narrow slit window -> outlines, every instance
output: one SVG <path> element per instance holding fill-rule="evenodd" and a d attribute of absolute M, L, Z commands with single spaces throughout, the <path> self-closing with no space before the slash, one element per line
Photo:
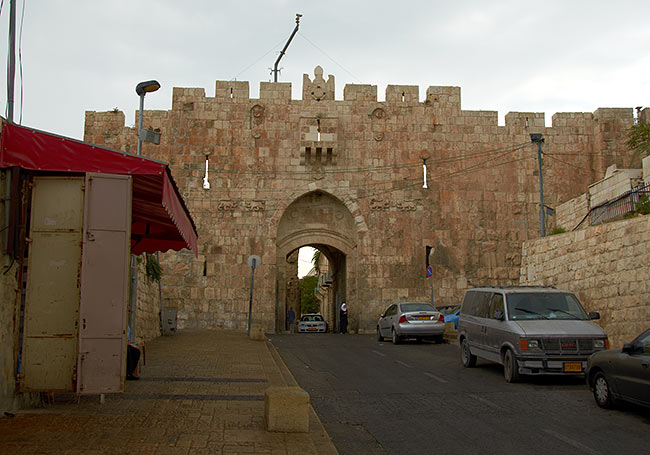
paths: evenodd
<path fill-rule="evenodd" d="M 327 150 L 326 159 L 326 163 L 329 165 L 331 165 L 333 160 L 333 149 L 330 147 L 329 147 L 325 150 Z"/>
<path fill-rule="evenodd" d="M 305 164 L 310 164 L 311 162 L 311 147 L 306 147 L 305 150 Z"/>
<path fill-rule="evenodd" d="M 322 149 L 321 147 L 317 147 L 316 150 L 315 164 L 321 164 L 322 162 Z"/>

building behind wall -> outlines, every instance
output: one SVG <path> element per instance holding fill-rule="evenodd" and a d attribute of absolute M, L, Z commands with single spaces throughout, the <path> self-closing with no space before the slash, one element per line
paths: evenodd
<path fill-rule="evenodd" d="M 592 113 L 560 113 L 553 116 L 551 127 L 546 127 L 543 113 L 507 113 L 503 127 L 498 125 L 498 112 L 461 110 L 460 87 L 431 86 L 421 95 L 417 86 L 387 86 L 385 101 L 378 101 L 376 85 L 346 85 L 343 100 L 335 100 L 334 76 L 325 77 L 319 66 L 312 76 L 304 75 L 301 100 L 292 100 L 290 83 L 261 83 L 259 99 L 250 99 L 248 81 L 216 81 L 215 96 L 207 96 L 203 88 L 174 88 L 171 111 L 145 111 L 144 125 L 162 132 L 161 145 L 144 144 L 143 155 L 169 162 L 202 238 L 198 260 L 185 253 L 164 253 L 163 306 L 178 306 L 179 327 L 211 327 L 246 329 L 250 283 L 249 255 L 258 254 L 263 262 L 255 272 L 254 317 L 271 332 L 283 328 L 291 269 L 286 259 L 301 246 L 310 245 L 326 251 L 334 278 L 331 290 L 335 305 L 345 300 L 350 307 L 350 329 L 373 332 L 377 317 L 388 303 L 398 300 L 429 300 L 429 281 L 425 274 L 425 245 L 433 245 L 434 293 L 435 304 L 457 303 L 468 286 L 480 284 L 513 284 L 519 281 L 522 242 L 539 236 L 539 182 L 536 144 L 531 143 L 530 133 L 543 133 L 545 204 L 550 207 L 584 193 L 589 184 L 602 178 L 608 166 L 630 167 L 631 154 L 625 146 L 625 132 L 633 123 L 633 109 L 599 109 Z M 86 112 L 85 140 L 130 152 L 136 149 L 136 130 L 125 126 L 123 112 Z M 423 163 L 427 166 L 427 188 L 423 188 Z M 204 189 L 207 161 L 209 190 Z"/>

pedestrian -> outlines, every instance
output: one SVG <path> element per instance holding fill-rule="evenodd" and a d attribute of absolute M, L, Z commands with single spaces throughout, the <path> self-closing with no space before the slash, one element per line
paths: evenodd
<path fill-rule="evenodd" d="M 136 346 L 131 340 L 130 327 L 127 327 L 127 350 L 126 361 L 127 359 L 126 374 L 127 372 L 126 379 L 129 380 L 138 380 L 137 372 L 140 356 L 141 355 L 140 351 Z"/>
<path fill-rule="evenodd" d="M 289 327 L 290 334 L 294 332 L 295 313 L 292 307 L 290 307 L 287 314 L 287 320 Z"/>
<path fill-rule="evenodd" d="M 340 333 L 343 334 L 347 333 L 348 317 L 348 311 L 347 306 L 345 302 L 343 302 L 340 309 Z"/>

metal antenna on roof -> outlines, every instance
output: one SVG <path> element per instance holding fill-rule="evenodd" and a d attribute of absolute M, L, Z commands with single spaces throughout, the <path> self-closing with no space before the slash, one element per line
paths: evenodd
<path fill-rule="evenodd" d="M 299 29 L 301 14 L 297 13 L 296 16 L 296 25 L 293 31 L 285 45 L 279 55 L 274 65 L 272 72 L 274 75 L 274 82 L 277 82 L 279 70 L 278 69 L 278 65 L 281 59 L 284 55 L 290 43 Z"/>

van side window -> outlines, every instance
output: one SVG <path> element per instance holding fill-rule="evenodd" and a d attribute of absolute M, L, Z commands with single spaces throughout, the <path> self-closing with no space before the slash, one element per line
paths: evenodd
<path fill-rule="evenodd" d="M 496 315 L 500 313 L 501 315 L 505 315 L 504 300 L 503 295 L 499 293 L 495 293 L 492 297 L 492 300 L 489 311 L 489 317 L 493 319 L 497 319 Z"/>
<path fill-rule="evenodd" d="M 489 306 L 491 293 L 483 291 L 468 291 L 466 294 L 462 305 L 461 312 L 471 316 L 482 317 L 487 317 Z"/>
<path fill-rule="evenodd" d="M 476 309 L 476 305 L 475 305 L 477 293 L 476 291 L 467 291 L 463 300 L 461 307 L 461 312 L 471 316 L 475 315 Z"/>
<path fill-rule="evenodd" d="M 477 306 L 475 315 L 478 317 L 487 318 L 488 316 L 490 302 L 491 294 L 490 292 L 479 292 L 476 301 Z"/>

